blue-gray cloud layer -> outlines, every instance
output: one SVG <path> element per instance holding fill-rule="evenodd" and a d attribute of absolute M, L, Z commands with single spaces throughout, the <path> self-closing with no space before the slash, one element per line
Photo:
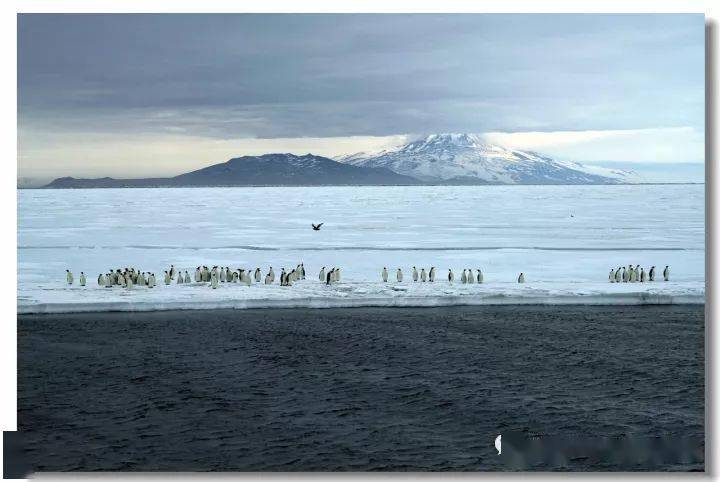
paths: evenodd
<path fill-rule="evenodd" d="M 18 70 L 20 126 L 32 130 L 183 133 L 221 138 L 373 135 L 457 131 L 469 132 L 547 130 L 624 129 L 689 126 L 702 131 L 704 114 L 704 16 L 698 15 L 486 15 L 261 15 L 239 14 L 209 15 L 31 15 L 18 17 Z"/>

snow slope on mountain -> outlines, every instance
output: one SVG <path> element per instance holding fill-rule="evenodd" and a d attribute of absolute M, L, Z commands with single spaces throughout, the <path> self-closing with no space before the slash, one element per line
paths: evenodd
<path fill-rule="evenodd" d="M 359 153 L 343 157 L 337 160 L 356 166 L 384 168 L 428 182 L 468 182 L 498 184 L 611 184 L 636 182 L 640 179 L 631 171 L 588 166 L 573 162 L 558 161 L 538 153 L 507 149 L 500 146 L 485 143 L 480 136 L 473 134 L 432 134 L 422 139 L 411 142 L 397 148 L 376 153 Z"/>

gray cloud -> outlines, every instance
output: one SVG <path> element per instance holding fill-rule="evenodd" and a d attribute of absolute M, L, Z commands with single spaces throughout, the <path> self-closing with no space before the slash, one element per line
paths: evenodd
<path fill-rule="evenodd" d="M 444 131 L 498 131 L 650 128 L 668 126 L 692 126 L 702 131 L 704 104 L 704 36 L 703 15 L 197 15 L 29 15 L 18 16 L 18 68 L 20 128 L 55 131 L 182 133 L 220 138 L 374 135 Z"/>

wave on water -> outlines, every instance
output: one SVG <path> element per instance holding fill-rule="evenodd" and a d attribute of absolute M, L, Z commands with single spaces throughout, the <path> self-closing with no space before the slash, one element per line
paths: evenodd
<path fill-rule="evenodd" d="M 574 246 L 562 247 L 534 246 L 420 246 L 410 247 L 406 246 L 400 247 L 358 246 L 309 246 L 287 247 L 268 247 L 248 245 L 202 246 L 154 245 L 78 245 L 74 246 L 66 245 L 50 245 L 46 246 L 18 246 L 18 250 L 53 249 L 61 250 L 72 249 L 131 249 L 154 250 L 225 250 L 229 249 L 259 251 L 401 251 L 405 252 L 418 251 L 488 251 L 511 250 L 546 251 L 612 252 L 613 251 L 705 251 L 700 248 L 662 247 L 626 246 L 604 247 L 578 247 Z"/>

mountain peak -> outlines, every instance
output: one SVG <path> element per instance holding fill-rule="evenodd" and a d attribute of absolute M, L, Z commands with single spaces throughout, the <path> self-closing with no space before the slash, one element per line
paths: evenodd
<path fill-rule="evenodd" d="M 342 161 L 355 166 L 374 167 L 384 167 L 402 175 L 412 176 L 426 182 L 452 183 L 461 181 L 464 185 L 474 180 L 478 184 L 610 184 L 634 181 L 633 173 L 616 171 L 588 166 L 573 162 L 557 161 L 548 156 L 532 152 L 509 149 L 496 145 L 486 143 L 481 135 L 466 133 L 440 133 L 423 136 L 395 149 L 373 154 L 357 154 L 344 157 Z"/>

